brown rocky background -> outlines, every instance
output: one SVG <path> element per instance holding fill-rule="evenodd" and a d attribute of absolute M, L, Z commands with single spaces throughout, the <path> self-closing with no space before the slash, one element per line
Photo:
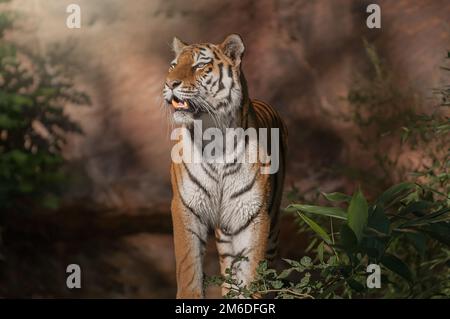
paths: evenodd
<path fill-rule="evenodd" d="M 170 147 L 167 123 L 160 96 L 168 63 L 173 58 L 169 46 L 174 35 L 188 42 L 220 42 L 229 33 L 240 33 L 247 45 L 243 66 L 249 85 L 251 96 L 267 101 L 277 108 L 288 124 L 290 153 L 286 191 L 294 185 L 304 192 L 319 186 L 324 190 L 351 190 L 353 186 L 342 177 L 324 173 L 324 168 L 341 161 L 353 161 L 354 165 L 365 166 L 355 145 L 348 141 L 355 129 L 323 114 L 346 107 L 342 97 L 346 96 L 356 74 L 366 70 L 363 37 L 373 43 L 392 68 L 394 78 L 399 87 L 411 89 L 425 102 L 430 96 L 430 88 L 440 85 L 439 68 L 450 43 L 450 2 L 443 0 L 356 1 L 266 0 L 219 1 L 143 0 L 14 0 L 9 6 L 19 11 L 23 17 L 15 30 L 9 36 L 22 46 L 44 54 L 52 50 L 59 53 L 62 61 L 73 66 L 73 75 L 79 84 L 93 99 L 90 107 L 68 107 L 67 111 L 83 126 L 84 136 L 71 136 L 65 152 L 70 171 L 75 177 L 66 195 L 66 208 L 57 215 L 33 219 L 32 227 L 24 228 L 15 235 L 24 240 L 11 243 L 0 281 L 0 296 L 84 297 L 173 297 L 175 289 L 169 204 L 171 194 L 168 174 Z M 83 273 L 83 288 L 74 292 L 65 288 L 65 266 L 70 263 L 80 263 Z M 82 11 L 82 29 L 69 29 L 65 27 L 66 8 L 69 3 L 79 3 Z M 367 4 L 377 2 L 382 8 L 382 27 L 379 31 L 366 28 Z M 293 244 L 294 232 L 287 227 L 281 254 L 299 256 L 307 243 Z M 206 267 L 208 274 L 218 271 L 212 243 Z M 213 289 L 209 296 L 216 296 L 218 291 Z"/>

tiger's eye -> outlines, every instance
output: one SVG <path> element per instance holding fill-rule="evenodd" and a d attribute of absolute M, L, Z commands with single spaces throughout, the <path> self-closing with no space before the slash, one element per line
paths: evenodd
<path fill-rule="evenodd" d="M 198 64 L 193 67 L 197 70 L 202 68 L 206 66 L 206 63 L 200 63 Z"/>

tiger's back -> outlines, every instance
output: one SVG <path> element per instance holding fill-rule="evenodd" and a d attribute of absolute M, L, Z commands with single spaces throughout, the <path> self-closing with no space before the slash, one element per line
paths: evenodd
<path fill-rule="evenodd" d="M 285 174 L 286 169 L 287 145 L 288 132 L 285 124 L 278 112 L 271 105 L 259 100 L 253 99 L 252 103 L 255 113 L 258 127 L 269 128 L 278 128 L 280 136 L 279 143 L 280 148 L 279 152 L 280 158 L 280 166 L 278 172 L 275 174 L 271 175 L 271 193 L 268 199 L 271 205 L 269 208 L 269 214 L 271 218 L 271 230 L 269 236 L 268 247 L 266 253 L 266 259 L 271 260 L 276 256 L 279 233 L 279 214 L 282 197 Z"/>

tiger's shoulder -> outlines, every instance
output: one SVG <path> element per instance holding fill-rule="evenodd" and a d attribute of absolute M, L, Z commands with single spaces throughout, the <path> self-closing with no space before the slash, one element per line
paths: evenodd
<path fill-rule="evenodd" d="M 251 102 L 256 119 L 258 128 L 278 128 L 282 131 L 280 132 L 282 136 L 287 136 L 288 132 L 284 121 L 279 113 L 275 108 L 268 104 L 260 100 L 256 99 L 252 99 Z"/>

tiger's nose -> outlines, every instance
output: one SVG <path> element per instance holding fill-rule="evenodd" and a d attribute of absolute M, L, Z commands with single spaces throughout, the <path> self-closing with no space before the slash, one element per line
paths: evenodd
<path fill-rule="evenodd" d="M 181 80 L 171 80 L 166 82 L 167 86 L 171 89 L 173 89 L 179 86 L 182 82 Z"/>

